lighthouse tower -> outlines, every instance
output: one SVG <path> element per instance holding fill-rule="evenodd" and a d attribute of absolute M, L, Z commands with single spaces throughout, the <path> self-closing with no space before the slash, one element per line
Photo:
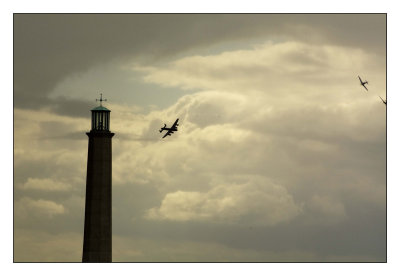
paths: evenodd
<path fill-rule="evenodd" d="M 92 114 L 91 131 L 85 134 L 89 136 L 87 167 L 85 213 L 83 251 L 82 262 L 112 262 L 112 145 L 111 140 L 114 134 L 109 131 L 110 123 L 110 110 L 101 105 L 104 100 L 101 93 L 99 106 L 91 110 Z"/>

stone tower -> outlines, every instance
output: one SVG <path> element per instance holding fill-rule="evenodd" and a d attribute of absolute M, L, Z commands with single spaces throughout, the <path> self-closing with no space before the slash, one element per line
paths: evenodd
<path fill-rule="evenodd" d="M 91 110 L 92 114 L 91 131 L 85 134 L 89 136 L 88 150 L 87 169 L 86 190 L 85 211 L 84 234 L 82 262 L 112 262 L 112 145 L 111 140 L 114 134 L 109 131 L 110 121 L 110 110 L 102 106 L 102 101 L 106 101 L 101 96 L 99 101 L 101 105 Z"/>

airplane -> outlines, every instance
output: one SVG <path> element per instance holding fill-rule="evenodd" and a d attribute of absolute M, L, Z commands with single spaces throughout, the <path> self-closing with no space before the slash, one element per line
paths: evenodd
<path fill-rule="evenodd" d="M 164 128 L 163 126 L 159 131 L 160 133 L 165 130 L 167 130 L 167 133 L 161 138 L 165 138 L 166 136 L 170 136 L 170 135 L 175 132 L 173 131 L 178 131 L 177 126 L 179 126 L 178 122 L 179 118 L 178 117 L 174 123 L 171 128 L 167 128 L 166 125 L 167 124 L 164 124 Z"/>
<path fill-rule="evenodd" d="M 359 75 L 358 77 L 362 86 L 368 91 L 367 87 L 364 85 L 369 83 L 368 82 L 368 81 L 363 82 L 361 78 L 360 77 Z"/>
<path fill-rule="evenodd" d="M 379 96 L 382 101 L 386 106 L 387 102 L 387 101 L 384 100 Z"/>

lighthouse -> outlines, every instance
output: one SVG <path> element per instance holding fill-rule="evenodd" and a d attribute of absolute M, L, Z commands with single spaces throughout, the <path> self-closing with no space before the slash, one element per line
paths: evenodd
<path fill-rule="evenodd" d="M 87 172 L 86 185 L 85 211 L 84 232 L 82 262 L 112 262 L 112 145 L 111 140 L 114 135 L 110 130 L 110 110 L 102 106 L 102 102 L 107 100 L 101 96 L 100 99 L 95 99 L 101 104 L 91 110 L 91 131 L 86 133 L 89 137 L 88 146 Z"/>

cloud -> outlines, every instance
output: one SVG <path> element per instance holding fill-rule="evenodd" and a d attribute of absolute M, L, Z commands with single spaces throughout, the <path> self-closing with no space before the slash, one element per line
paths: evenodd
<path fill-rule="evenodd" d="M 285 96 L 296 91 L 312 82 L 328 86 L 335 86 L 342 82 L 348 82 L 349 76 L 354 84 L 356 75 L 352 72 L 363 71 L 367 64 L 379 64 L 379 67 L 385 67 L 384 63 L 375 57 L 371 59 L 371 55 L 357 48 L 327 45 L 320 46 L 298 42 L 286 42 L 276 43 L 269 42 L 258 45 L 254 45 L 252 49 L 246 50 L 228 51 L 214 55 L 202 56 L 190 56 L 173 61 L 163 67 L 155 67 L 135 65 L 133 69 L 145 74 L 144 81 L 155 83 L 165 86 L 179 87 L 183 89 L 219 89 L 241 93 L 245 90 L 261 90 L 268 89 L 270 95 L 275 97 L 279 90 L 280 96 Z M 313 95 L 313 91 L 302 90 L 302 96 Z M 297 89 L 294 91 L 288 90 L 289 86 Z M 349 72 L 354 75 L 350 77 Z"/>
<path fill-rule="evenodd" d="M 181 221 L 208 221 L 216 223 L 236 223 L 243 222 L 248 215 L 250 218 L 249 224 L 266 225 L 274 225 L 291 219 L 296 216 L 301 212 L 301 208 L 295 204 L 292 198 L 284 188 L 267 182 L 268 183 L 251 183 L 243 184 L 227 183 L 223 185 L 218 185 L 205 193 L 178 191 L 166 194 L 159 208 L 153 208 L 148 211 L 147 216 L 148 219 L 161 219 Z"/>
<path fill-rule="evenodd" d="M 313 195 L 307 203 L 307 207 L 312 215 L 313 219 L 320 220 L 320 221 L 316 223 L 327 223 L 337 223 L 347 218 L 346 210 L 344 204 L 341 202 L 333 199 L 328 196 Z M 323 219 L 320 218 L 323 217 Z"/>
<path fill-rule="evenodd" d="M 18 220 L 31 216 L 39 217 L 43 215 L 49 218 L 59 215 L 65 214 L 67 211 L 62 204 L 59 204 L 53 201 L 40 199 L 36 200 L 26 197 L 24 197 L 15 202 L 15 212 L 14 210 L 15 215 Z"/>
<path fill-rule="evenodd" d="M 71 189 L 71 185 L 59 181 L 55 181 L 52 179 L 48 179 L 28 178 L 28 179 L 20 188 L 20 189 L 27 190 L 34 190 L 55 191 L 67 191 Z"/>
<path fill-rule="evenodd" d="M 312 250 L 296 249 L 290 249 L 274 250 L 270 248 L 263 249 L 247 248 L 237 248 L 229 245 L 216 242 L 198 241 L 191 241 L 187 240 L 179 241 L 163 239 L 148 239 L 132 238 L 128 236 L 115 235 L 113 239 L 113 261 L 118 262 L 219 262 L 374 262 L 382 260 L 372 255 L 364 254 L 352 254 L 334 255 L 336 254 L 323 255 L 319 254 Z M 229 229 L 226 229 L 225 235 L 229 235 Z M 255 235 L 250 231 L 246 235 Z"/>
<path fill-rule="evenodd" d="M 316 208 L 320 196 L 329 193 L 324 212 L 326 221 L 344 217 L 347 201 L 345 203 L 340 191 L 345 191 L 371 202 L 382 202 L 382 197 L 377 198 L 376 189 L 384 191 L 368 181 L 364 181 L 364 185 L 359 184 L 360 175 L 367 173 L 366 166 L 384 163 L 384 151 L 381 147 L 384 127 L 379 120 L 377 113 L 371 115 L 370 109 L 379 107 L 379 103 L 360 103 L 356 109 L 344 108 L 336 102 L 325 108 L 312 105 L 292 108 L 284 104 L 279 107 L 270 104 L 265 96 L 255 101 L 249 96 L 213 91 L 205 91 L 183 97 L 174 105 L 162 112 L 153 112 L 140 119 L 148 122 L 148 128 L 142 133 L 147 137 L 152 137 L 153 142 L 141 143 L 130 141 L 118 146 L 118 154 L 114 161 L 115 170 L 114 177 L 115 183 L 134 183 L 144 185 L 154 185 L 164 197 L 159 206 L 151 210 L 153 217 L 168 219 L 188 220 L 216 219 L 217 215 L 208 213 L 199 207 L 206 205 L 206 198 L 213 198 L 215 206 L 221 203 L 226 192 L 222 187 L 220 198 L 216 194 L 215 185 L 218 178 L 224 183 L 238 183 L 242 185 L 248 181 L 252 182 L 261 177 L 274 179 L 275 184 L 290 192 L 295 201 L 308 202 L 311 207 L 306 211 L 323 210 L 322 206 Z M 180 130 L 168 139 L 161 139 L 158 129 L 162 124 L 158 118 L 173 117 L 169 113 L 181 118 Z M 378 166 L 369 172 L 376 179 L 384 177 L 384 170 Z M 245 204 L 246 200 L 238 199 L 237 204 Z M 180 213 L 185 205 L 188 209 L 187 213 Z M 365 151 L 361 149 L 374 147 L 374 151 Z M 364 190 L 365 185 L 377 188 Z M 381 153 L 372 159 L 371 155 Z M 324 183 L 319 185 L 312 183 Z"/>
<path fill-rule="evenodd" d="M 317 45 L 326 44 L 366 49 L 370 52 L 384 55 L 386 48 L 386 16 L 382 14 L 311 15 L 303 14 L 294 15 L 272 14 L 200 14 L 196 15 L 180 14 L 114 14 L 15 14 L 14 19 L 14 102 L 16 107 L 34 109 L 38 107 L 47 107 L 60 114 L 84 117 L 85 111 L 90 105 L 86 96 L 92 92 L 84 90 L 78 99 L 69 99 L 65 97 L 55 99 L 48 97 L 58 85 L 67 78 L 81 74 L 94 67 L 110 63 L 126 64 L 126 60 L 154 64 L 179 56 L 192 55 L 199 52 L 206 54 L 227 49 L 236 49 L 246 47 L 249 40 L 257 42 L 266 40 L 283 41 L 300 41 Z M 243 73 L 238 66 L 236 71 Z M 197 68 L 187 68 L 192 71 Z"/>

